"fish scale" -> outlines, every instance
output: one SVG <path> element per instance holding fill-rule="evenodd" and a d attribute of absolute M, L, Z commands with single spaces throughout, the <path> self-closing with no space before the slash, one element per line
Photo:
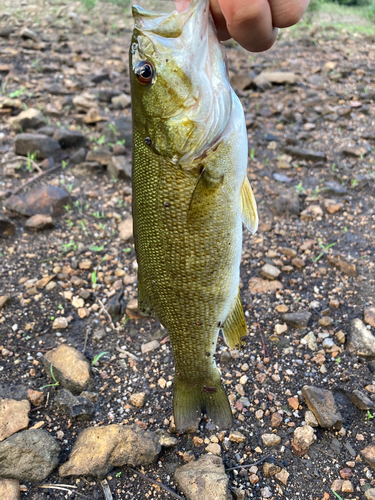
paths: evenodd
<path fill-rule="evenodd" d="M 187 30 L 195 15 L 206 16 L 207 24 L 201 23 L 212 38 L 213 50 L 211 58 L 221 53 L 208 16 L 207 3 L 194 0 L 186 12 L 172 18 L 164 14 L 158 25 L 158 17 L 137 7 L 134 11 L 136 22 L 130 53 L 133 123 L 133 213 L 135 246 L 138 263 L 139 306 L 141 311 L 157 317 L 169 333 L 175 359 L 174 396 L 174 413 L 177 430 L 196 428 L 203 411 L 220 426 L 230 426 L 232 414 L 214 359 L 217 339 L 221 329 L 230 347 L 239 347 L 247 331 L 238 291 L 242 236 L 242 220 L 256 226 L 256 207 L 246 175 L 247 155 L 247 138 L 242 107 L 229 85 L 220 83 L 224 66 L 220 60 L 211 69 L 222 92 L 227 92 L 222 100 L 219 94 L 213 102 L 213 113 L 222 113 L 223 102 L 229 102 L 233 108 L 223 115 L 223 125 L 204 131 L 199 121 L 204 112 L 210 121 L 210 110 L 202 103 L 194 104 L 200 85 L 210 84 L 210 80 L 199 81 L 203 69 L 195 67 L 194 57 L 175 61 L 178 52 L 168 51 L 172 41 L 169 33 L 176 34 L 177 43 L 191 43 L 173 24 L 176 20 Z M 169 29 L 163 41 L 163 22 Z M 205 96 L 215 97 L 206 87 Z M 173 93 L 168 87 L 168 81 L 173 82 Z M 139 78 L 138 68 L 146 68 Z"/>

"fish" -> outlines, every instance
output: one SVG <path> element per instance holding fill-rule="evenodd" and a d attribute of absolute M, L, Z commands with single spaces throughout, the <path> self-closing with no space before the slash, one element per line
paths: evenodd
<path fill-rule="evenodd" d="M 133 230 L 138 268 L 138 305 L 143 314 L 157 318 L 168 331 L 174 355 L 175 367 L 173 386 L 173 412 L 176 429 L 182 432 L 197 429 L 203 413 L 221 428 L 227 428 L 232 423 L 232 413 L 215 359 L 216 344 L 220 331 L 230 349 L 243 347 L 247 328 L 239 291 L 239 273 L 242 244 L 242 222 L 254 234 L 258 225 L 256 202 L 247 177 L 248 142 L 243 108 L 229 82 L 224 50 L 218 39 L 207 0 L 192 0 L 184 10 L 165 14 L 154 13 L 133 5 L 134 27 L 129 54 L 133 128 L 132 191 Z"/>

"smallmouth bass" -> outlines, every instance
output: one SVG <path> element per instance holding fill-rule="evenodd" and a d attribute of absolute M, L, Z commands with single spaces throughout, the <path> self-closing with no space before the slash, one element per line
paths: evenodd
<path fill-rule="evenodd" d="M 222 331 L 227 344 L 232 348 L 241 347 L 247 329 L 239 293 L 239 271 L 242 242 L 242 220 L 250 231 L 255 232 L 258 224 L 256 203 L 246 175 L 248 150 L 246 126 L 242 106 L 229 84 L 223 50 L 218 40 L 210 13 L 208 0 L 192 0 L 185 11 L 168 14 L 155 14 L 134 5 L 133 12 L 135 23 L 130 50 L 130 70 L 133 122 L 133 213 L 135 246 L 138 263 L 138 298 L 140 310 L 147 315 L 156 316 L 167 329 L 171 340 L 175 361 L 173 399 L 175 426 L 180 431 L 196 428 L 203 412 L 221 427 L 230 426 L 233 416 L 214 359 L 218 333 Z"/>

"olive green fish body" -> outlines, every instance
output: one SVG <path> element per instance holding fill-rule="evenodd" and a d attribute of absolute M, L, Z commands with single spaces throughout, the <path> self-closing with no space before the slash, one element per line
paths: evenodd
<path fill-rule="evenodd" d="M 238 293 L 242 235 L 242 219 L 256 226 L 255 204 L 246 176 L 247 150 L 247 138 L 241 105 L 228 84 L 223 86 L 224 96 L 212 97 L 212 109 L 216 114 L 212 120 L 212 110 L 200 107 L 202 96 L 210 95 L 198 85 L 194 68 L 184 66 L 181 60 L 178 65 L 171 65 L 176 53 L 172 52 L 167 58 L 161 47 L 160 28 L 147 31 L 138 20 L 131 48 L 131 67 L 133 122 L 133 212 L 135 244 L 138 263 L 140 309 L 151 315 L 156 315 L 169 332 L 175 359 L 174 408 L 176 427 L 181 430 L 195 427 L 203 410 L 220 425 L 227 426 L 231 421 L 231 412 L 214 358 L 218 333 L 222 330 L 230 347 L 241 346 L 241 337 L 246 335 L 246 326 Z M 181 42 L 181 29 L 166 16 L 163 22 L 174 35 L 180 33 L 173 41 Z M 150 81 L 149 67 L 144 70 L 139 83 L 138 67 L 146 62 L 155 72 Z M 222 78 L 223 67 L 220 60 L 212 77 Z M 193 19 L 192 10 L 203 5 L 196 2 L 190 8 L 190 14 L 183 28 Z M 204 29 L 211 30 L 208 39 L 213 37 L 209 22 Z M 182 17 L 174 13 L 173 21 Z M 177 74 L 174 85 L 169 84 Z M 167 95 L 170 100 L 163 106 Z M 208 132 L 203 126 L 209 123 Z M 170 63 L 170 71 L 164 67 Z M 213 54 L 218 54 L 216 45 Z M 171 38 L 166 37 L 167 46 Z"/>

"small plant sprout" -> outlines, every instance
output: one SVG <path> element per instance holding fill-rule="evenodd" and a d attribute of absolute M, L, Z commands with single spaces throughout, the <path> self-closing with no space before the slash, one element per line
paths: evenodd
<path fill-rule="evenodd" d="M 325 246 L 321 239 L 322 238 L 318 238 L 318 243 L 321 248 L 322 248 L 323 252 L 321 253 L 316 257 L 312 259 L 314 263 L 318 261 L 323 255 L 327 254 L 329 249 L 338 243 L 336 242 L 331 243 Z"/>
<path fill-rule="evenodd" d="M 305 192 L 305 188 L 303 186 L 301 181 L 298 185 L 294 186 L 295 189 L 298 194 L 303 194 Z"/>
<path fill-rule="evenodd" d="M 27 164 L 26 169 L 28 172 L 32 172 L 33 171 L 35 166 L 35 162 L 37 155 L 39 151 L 38 150 L 31 154 L 28 150 L 27 155 Z"/>
<path fill-rule="evenodd" d="M 371 413 L 368 409 L 367 411 L 367 415 L 365 416 L 365 420 L 369 420 L 374 418 L 374 415 L 372 414 Z"/>
<path fill-rule="evenodd" d="M 125 327 L 125 326 L 129 320 L 130 319 L 125 313 L 121 320 L 121 325 Z"/>
<path fill-rule="evenodd" d="M 320 192 L 320 188 L 317 186 L 316 186 L 313 193 L 313 197 L 315 200 L 318 196 Z"/>
<path fill-rule="evenodd" d="M 100 252 L 104 249 L 104 245 L 102 246 L 96 246 L 92 244 L 89 248 L 90 250 L 91 251 L 96 252 Z"/>
<path fill-rule="evenodd" d="M 93 288 L 95 288 L 97 283 L 97 269 L 94 269 L 91 275 L 91 280 Z"/>
<path fill-rule="evenodd" d="M 332 489 L 331 490 L 334 494 L 339 500 L 343 500 L 343 498 L 339 495 Z"/>
<path fill-rule="evenodd" d="M 62 163 L 62 168 L 64 171 L 67 166 L 67 162 L 63 160 Z"/>
<path fill-rule="evenodd" d="M 121 477 L 122 472 L 120 471 L 121 472 L 117 472 L 115 475 L 115 477 L 119 478 L 120 477 Z"/>
<path fill-rule="evenodd" d="M 53 372 L 53 367 L 51 363 L 50 365 L 50 373 L 52 378 L 54 382 L 53 384 L 48 384 L 41 387 L 40 386 L 40 390 L 41 390 L 47 387 L 52 387 L 60 385 L 56 378 Z"/>
<path fill-rule="evenodd" d="M 250 157 L 253 161 L 255 158 L 255 149 L 253 148 L 251 148 L 250 153 Z"/>
<path fill-rule="evenodd" d="M 358 184 L 358 180 L 356 179 L 352 179 L 351 186 L 353 188 L 355 188 Z"/>
<path fill-rule="evenodd" d="M 107 352 L 102 352 L 98 354 L 93 358 L 91 365 L 92 363 L 92 366 L 95 366 L 99 359 L 103 356 L 109 353 Z"/>
<path fill-rule="evenodd" d="M 100 218 L 105 218 L 105 214 L 103 210 L 101 212 L 97 211 L 92 214 L 94 217 L 99 219 Z"/>

